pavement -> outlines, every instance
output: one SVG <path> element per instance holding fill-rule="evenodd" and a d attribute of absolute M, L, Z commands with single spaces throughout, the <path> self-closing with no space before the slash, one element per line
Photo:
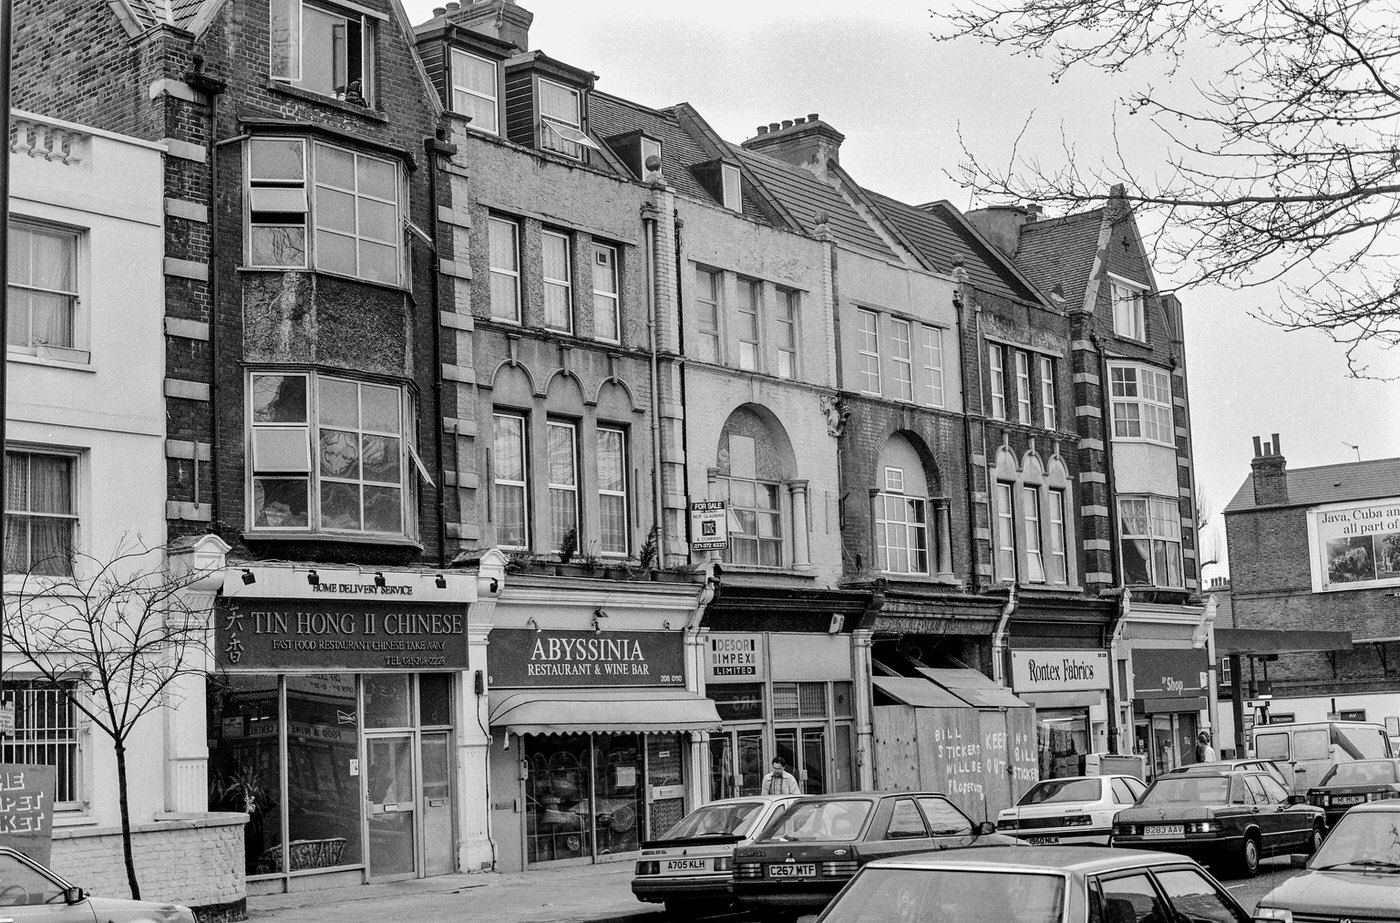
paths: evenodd
<path fill-rule="evenodd" d="M 668 919 L 660 905 L 639 903 L 630 891 L 633 862 L 529 872 L 460 874 L 390 883 L 247 898 L 248 918 L 253 923 L 384 923 L 388 921 L 443 921 L 467 919 L 487 923 L 660 923 Z"/>

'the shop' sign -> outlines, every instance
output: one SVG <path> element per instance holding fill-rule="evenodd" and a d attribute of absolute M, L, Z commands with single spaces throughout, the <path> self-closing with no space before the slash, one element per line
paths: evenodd
<path fill-rule="evenodd" d="M 489 641 L 490 683 L 496 687 L 684 685 L 683 640 L 680 632 L 535 630 L 527 629 L 493 629 Z"/>
<path fill-rule="evenodd" d="M 1035 649 L 1012 651 L 1012 668 L 1014 689 L 1019 692 L 1044 692 L 1089 691 L 1108 688 L 1110 677 L 1107 652 L 1102 650 Z"/>

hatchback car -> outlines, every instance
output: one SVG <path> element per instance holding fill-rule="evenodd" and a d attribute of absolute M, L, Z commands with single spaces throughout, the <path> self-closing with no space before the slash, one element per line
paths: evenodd
<path fill-rule="evenodd" d="M 1249 923 L 1251 917 L 1222 886 L 1193 861 L 1180 855 L 1079 846 L 1069 847 L 976 848 L 873 862 L 861 870 L 820 919 L 821 923 L 911 923 L 927 921 L 957 921 L 961 923 L 1136 923 L 1140 921 L 1217 921 L 1221 923 Z"/>
<path fill-rule="evenodd" d="M 735 846 L 749 842 L 752 835 L 762 829 L 771 818 L 798 797 L 794 795 L 756 795 L 715 801 L 694 810 L 657 840 L 643 842 L 630 889 L 641 902 L 664 903 L 671 916 L 690 916 L 696 912 L 722 909 L 732 899 L 729 890 Z"/>
<path fill-rule="evenodd" d="M 1273 777 L 1262 772 L 1196 773 L 1163 774 L 1148 789 L 1135 806 L 1121 811 L 1115 821 L 1112 845 L 1178 852 L 1217 866 L 1228 866 L 1245 875 L 1255 875 L 1262 857 L 1299 852 L 1313 853 L 1319 847 L 1326 832 L 1324 811 L 1306 803 L 1303 795 L 1289 795 Z"/>
<path fill-rule="evenodd" d="M 1147 786 L 1134 776 L 1119 775 L 1056 778 L 1039 782 L 1025 793 L 1015 806 L 1000 811 L 997 821 L 997 831 L 1021 839 L 1031 845 L 1084 844 L 1108 845 L 1114 820 L 1120 810 L 1135 803 Z"/>
<path fill-rule="evenodd" d="M 1339 763 L 1324 775 L 1319 785 L 1307 791 L 1309 802 L 1325 810 L 1329 826 L 1335 825 L 1350 808 L 1367 802 L 1400 798 L 1400 759 L 1376 759 Z"/>
<path fill-rule="evenodd" d="M 1400 835 L 1400 802 L 1391 801 L 1359 805 L 1349 810 L 1315 855 L 1308 860 L 1302 871 L 1261 898 L 1255 911 L 1255 920 L 1325 923 L 1347 920 L 1376 921 L 1400 919 Z"/>
<path fill-rule="evenodd" d="M 194 923 L 194 916 L 189 908 L 179 905 L 155 902 L 91 897 L 81 888 L 72 885 L 54 872 L 13 849 L 0 847 L 0 916 L 14 923 L 115 923 Z"/>
<path fill-rule="evenodd" d="M 757 907 L 770 918 L 821 909 L 863 864 L 874 859 L 979 844 L 1016 845 L 1016 839 L 997 834 L 992 823 L 975 824 L 942 794 L 930 792 L 860 792 L 800 797 L 774 818 L 749 846 L 735 848 L 733 892 L 741 903 Z"/>

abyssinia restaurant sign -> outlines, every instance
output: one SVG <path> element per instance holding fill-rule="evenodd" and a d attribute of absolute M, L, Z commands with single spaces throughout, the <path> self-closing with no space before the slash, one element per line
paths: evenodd
<path fill-rule="evenodd" d="M 497 628 L 490 632 L 488 660 L 491 686 L 496 687 L 602 686 L 631 686 L 684 685 L 684 650 L 682 633 L 673 631 L 612 631 L 507 629 Z"/>

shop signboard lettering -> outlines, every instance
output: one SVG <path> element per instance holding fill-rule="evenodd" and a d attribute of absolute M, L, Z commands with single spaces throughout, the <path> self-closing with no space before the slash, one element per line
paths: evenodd
<path fill-rule="evenodd" d="M 1102 650 L 1042 649 L 1012 650 L 1012 665 L 1013 687 L 1018 692 L 1060 692 L 1101 690 L 1109 687 L 1110 675 L 1108 653 Z"/>
<path fill-rule="evenodd" d="M 494 687 L 586 686 L 684 686 L 683 635 L 679 632 L 492 629 L 489 640 L 490 684 Z"/>
<path fill-rule="evenodd" d="M 707 638 L 706 675 L 707 682 L 745 682 L 762 680 L 764 674 L 762 635 L 756 634 L 746 634 L 712 633 Z"/>
<path fill-rule="evenodd" d="M 1400 497 L 1361 503 L 1333 504 L 1308 510 L 1308 524 L 1313 592 L 1330 592 L 1393 586 L 1400 586 Z"/>
<path fill-rule="evenodd" d="M 0 764 L 0 844 L 14 849 L 45 865 L 49 864 L 51 847 L 53 800 L 56 782 L 55 768 L 51 766 L 12 764 Z"/>
<path fill-rule="evenodd" d="M 408 604 L 374 601 L 340 601 L 332 599 L 266 599 L 241 597 L 220 599 L 216 612 L 215 639 L 217 664 L 222 670 L 259 672 L 310 669 L 322 672 L 398 669 L 409 671 L 467 669 L 466 607 L 456 604 Z"/>
<path fill-rule="evenodd" d="M 1206 652 L 1192 648 L 1135 648 L 1132 652 L 1133 681 L 1136 698 L 1156 698 L 1200 696 L 1208 689 L 1209 664 Z"/>

